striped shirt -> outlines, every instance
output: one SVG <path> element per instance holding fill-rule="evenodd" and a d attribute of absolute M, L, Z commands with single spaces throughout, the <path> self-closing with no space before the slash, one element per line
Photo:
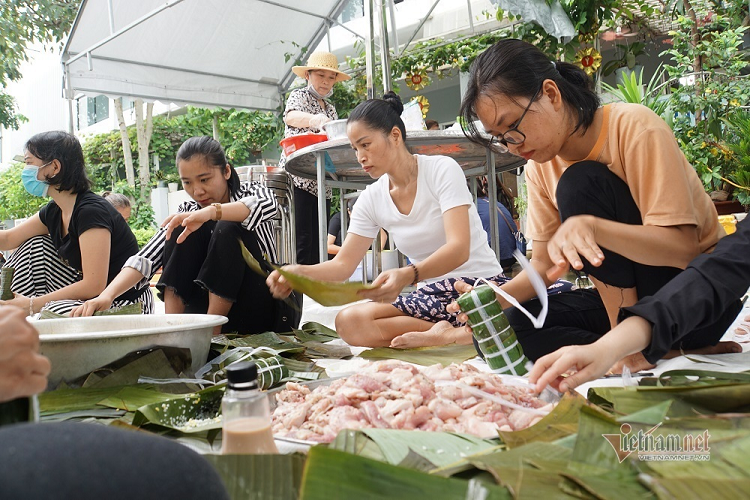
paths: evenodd
<path fill-rule="evenodd" d="M 254 181 L 242 183 L 237 193 L 230 196 L 230 202 L 241 202 L 247 206 L 250 211 L 248 217 L 240 224 L 249 231 L 255 231 L 261 251 L 273 262 L 277 262 L 276 244 L 275 240 L 273 220 L 277 212 L 278 206 L 275 196 L 266 186 Z M 132 268 L 141 273 L 144 277 L 135 287 L 140 289 L 148 285 L 151 278 L 162 267 L 166 238 L 166 228 L 160 228 L 157 232 L 139 252 L 128 259 L 123 266 Z M 186 201 L 179 206 L 178 213 L 190 212 L 202 209 L 196 201 Z"/>

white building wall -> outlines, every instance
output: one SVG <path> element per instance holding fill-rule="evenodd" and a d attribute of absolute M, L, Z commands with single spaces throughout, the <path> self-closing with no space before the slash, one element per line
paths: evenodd
<path fill-rule="evenodd" d="M 19 82 L 11 82 L 5 90 L 10 95 L 15 98 L 19 113 L 27 117 L 29 121 L 22 124 L 18 130 L 3 129 L 0 163 L 7 164 L 11 163 L 14 156 L 23 154 L 23 146 L 30 137 L 37 133 L 52 130 L 68 130 L 67 101 L 62 98 L 62 71 L 59 53 L 44 52 L 40 47 L 27 51 L 31 60 L 20 66 L 23 77 Z"/>

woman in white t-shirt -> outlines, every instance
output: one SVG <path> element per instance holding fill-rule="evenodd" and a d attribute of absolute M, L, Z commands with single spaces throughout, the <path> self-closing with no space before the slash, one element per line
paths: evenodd
<path fill-rule="evenodd" d="M 363 298 L 370 298 L 371 302 L 353 305 L 341 311 L 336 318 L 336 328 L 340 336 L 351 345 L 406 347 L 421 345 L 440 345 L 454 342 L 471 343 L 471 337 L 462 334 L 454 315 L 446 311 L 446 306 L 457 297 L 452 283 L 458 279 L 473 283 L 478 277 L 501 282 L 508 280 L 502 275 L 502 269 L 491 250 L 460 166 L 450 157 L 412 155 L 405 145 L 406 131 L 400 116 L 404 106 L 397 94 L 390 92 L 381 99 L 373 99 L 360 104 L 349 117 L 347 133 L 361 167 L 377 181 L 365 189 L 352 212 L 350 225 L 342 248 L 333 260 L 312 266 L 288 266 L 289 271 L 328 281 L 342 281 L 351 276 L 381 228 L 387 231 L 397 247 L 412 263 L 407 267 L 384 271 L 373 281 L 374 289 L 361 292 Z M 276 297 L 286 297 L 291 290 L 279 273 L 273 272 L 266 281 Z M 409 284 L 417 284 L 418 290 L 402 297 L 399 293 Z"/>

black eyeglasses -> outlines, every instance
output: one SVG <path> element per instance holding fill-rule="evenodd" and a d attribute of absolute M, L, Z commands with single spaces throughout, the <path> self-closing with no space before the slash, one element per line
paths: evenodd
<path fill-rule="evenodd" d="M 510 129 L 501 135 L 495 138 L 495 146 L 508 151 L 507 144 L 520 145 L 526 140 L 526 136 L 518 128 L 521 122 L 536 99 L 541 90 L 541 86 L 535 93 L 519 119 L 512 125 Z"/>

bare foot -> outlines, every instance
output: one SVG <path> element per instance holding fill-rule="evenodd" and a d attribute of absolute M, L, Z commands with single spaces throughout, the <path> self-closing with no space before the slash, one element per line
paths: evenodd
<path fill-rule="evenodd" d="M 742 348 L 738 343 L 727 341 L 721 342 L 714 346 L 708 346 L 703 348 L 684 351 L 676 350 L 671 350 L 661 359 L 671 359 L 684 354 L 714 354 L 737 353 L 742 352 Z M 638 371 L 654 369 L 657 366 L 649 363 L 645 358 L 641 352 L 625 357 L 613 366 L 610 373 L 622 373 L 623 366 L 628 366 L 632 374 Z"/>
<path fill-rule="evenodd" d="M 638 352 L 625 357 L 614 365 L 610 371 L 610 373 L 621 374 L 624 366 L 628 367 L 631 373 L 635 373 L 641 371 L 653 369 L 656 365 L 649 363 L 641 352 Z"/>
<path fill-rule="evenodd" d="M 738 343 L 730 341 L 723 341 L 714 346 L 708 346 L 703 348 L 684 351 L 676 350 L 671 350 L 665 355 L 663 359 L 670 359 L 685 354 L 714 354 L 737 353 L 742 352 L 742 348 Z"/>
<path fill-rule="evenodd" d="M 416 347 L 439 346 L 454 343 L 466 345 L 471 343 L 471 336 L 467 333 L 463 327 L 455 328 L 447 321 L 440 321 L 427 330 L 423 331 L 408 332 L 393 338 L 389 347 L 396 348 L 411 348 Z"/>

